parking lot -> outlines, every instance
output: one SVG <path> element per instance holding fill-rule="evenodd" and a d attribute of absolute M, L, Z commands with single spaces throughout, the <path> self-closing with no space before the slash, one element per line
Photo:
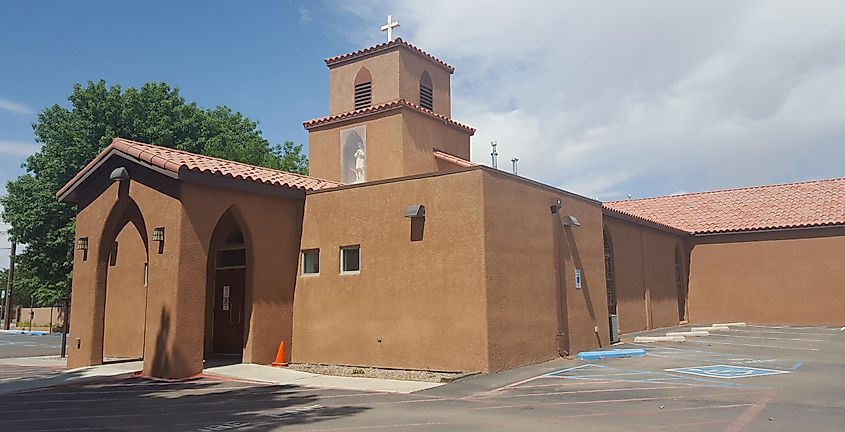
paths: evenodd
<path fill-rule="evenodd" d="M 648 345 L 626 344 L 619 348 L 646 348 L 645 357 L 591 361 L 559 360 L 501 373 L 475 376 L 436 388 L 406 395 L 257 384 L 205 377 L 179 382 L 156 381 L 134 376 L 93 383 L 36 390 L 6 395 L 0 402 L 0 417 L 11 430 L 268 430 L 349 431 L 369 429 L 423 431 L 446 430 L 559 430 L 597 431 L 620 430 L 749 431 L 840 430 L 845 421 L 845 363 L 845 333 L 838 328 L 751 326 L 678 343 Z"/>

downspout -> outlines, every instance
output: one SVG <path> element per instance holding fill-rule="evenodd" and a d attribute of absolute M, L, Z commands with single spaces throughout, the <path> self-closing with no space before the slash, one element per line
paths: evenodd
<path fill-rule="evenodd" d="M 552 218 L 554 242 L 554 249 L 556 276 L 557 335 L 556 339 L 560 357 L 567 356 L 569 352 L 568 321 L 567 316 L 567 301 L 565 289 L 565 277 L 561 243 L 561 232 L 562 222 L 560 219 L 559 211 L 561 208 L 561 200 L 557 198 L 550 199 L 550 207 Z"/>

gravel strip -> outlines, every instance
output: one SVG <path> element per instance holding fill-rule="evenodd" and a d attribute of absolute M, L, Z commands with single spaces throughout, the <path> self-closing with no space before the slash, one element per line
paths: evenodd
<path fill-rule="evenodd" d="M 386 369 L 366 367 L 314 364 L 308 364 L 301 363 L 288 365 L 290 369 L 312 373 L 326 375 L 350 377 L 360 377 L 409 381 L 433 382 L 437 383 L 450 381 L 465 374 L 458 372 L 436 372 L 416 370 Z"/>

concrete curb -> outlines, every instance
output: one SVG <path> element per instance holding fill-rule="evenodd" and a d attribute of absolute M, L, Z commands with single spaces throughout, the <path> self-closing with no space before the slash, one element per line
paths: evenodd
<path fill-rule="evenodd" d="M 642 343 L 665 342 L 685 342 L 686 338 L 683 336 L 657 336 L 653 337 L 645 336 L 638 336 L 634 338 L 634 343 Z"/>
<path fill-rule="evenodd" d="M 747 323 L 743 322 L 732 322 L 730 323 L 718 323 L 711 325 L 714 327 L 747 327 Z"/>
<path fill-rule="evenodd" d="M 645 349 L 615 349 L 613 350 L 590 351 L 580 352 L 575 356 L 578 360 L 596 360 L 608 358 L 616 358 L 639 357 L 647 355 Z"/>
<path fill-rule="evenodd" d="M 666 332 L 666 336 L 673 336 L 694 337 L 702 337 L 711 335 L 708 331 L 683 331 L 681 332 Z"/>
<path fill-rule="evenodd" d="M 730 329 L 729 327 L 725 326 L 712 326 L 710 327 L 693 327 L 689 330 L 695 332 L 702 331 L 729 331 Z"/>

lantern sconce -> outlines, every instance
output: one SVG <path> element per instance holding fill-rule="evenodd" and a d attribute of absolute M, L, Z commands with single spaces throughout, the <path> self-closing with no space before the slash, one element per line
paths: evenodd
<path fill-rule="evenodd" d="M 152 240 L 158 243 L 158 255 L 163 253 L 165 237 L 165 227 L 156 227 L 153 231 Z"/>
<path fill-rule="evenodd" d="M 165 238 L 165 228 L 163 227 L 156 227 L 153 232 L 153 236 L 152 237 L 153 241 L 162 242 L 164 242 Z"/>
<path fill-rule="evenodd" d="M 87 261 L 89 245 L 89 241 L 88 237 L 81 237 L 83 238 L 79 238 L 77 242 L 76 249 L 82 251 L 83 255 L 82 259 L 83 261 Z"/>

